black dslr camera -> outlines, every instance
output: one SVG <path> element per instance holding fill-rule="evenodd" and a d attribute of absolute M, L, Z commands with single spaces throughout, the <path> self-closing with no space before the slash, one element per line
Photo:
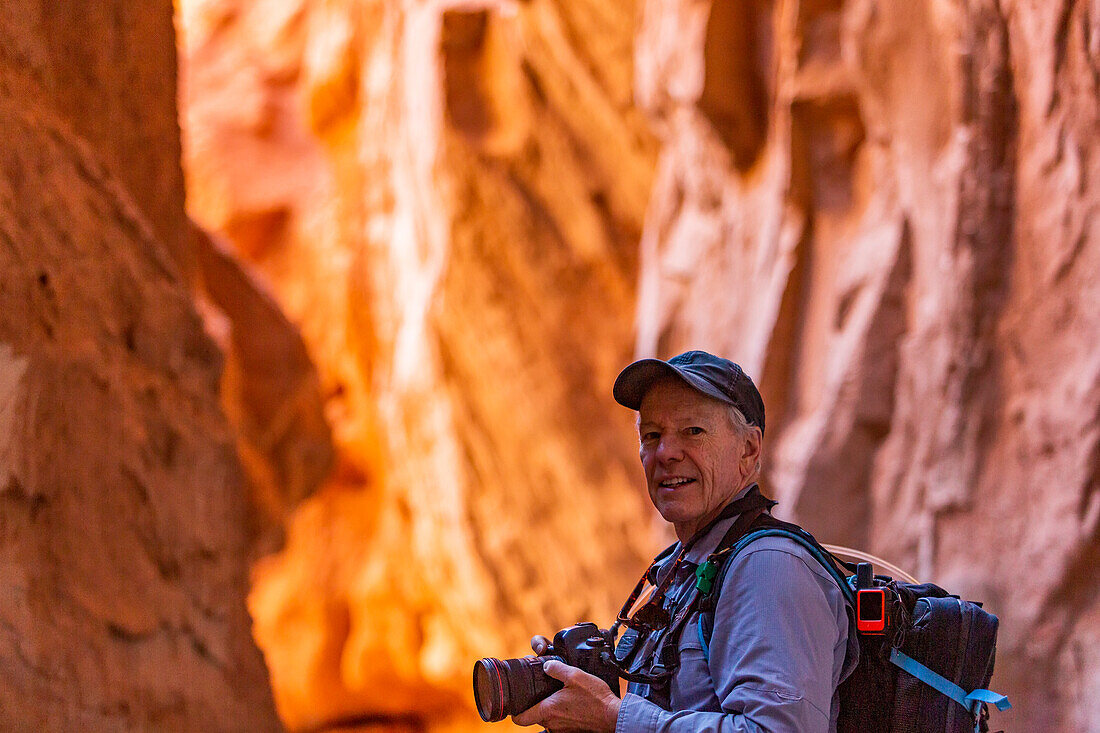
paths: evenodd
<path fill-rule="evenodd" d="M 614 663 L 613 647 L 606 635 L 594 623 L 586 622 L 559 631 L 542 655 L 504 660 L 486 657 L 474 664 L 473 677 L 475 703 L 482 719 L 487 722 L 495 722 L 524 711 L 563 687 L 563 683 L 543 673 L 542 665 L 549 659 L 558 660 L 602 679 L 615 694 L 619 696 L 619 672 Z"/>

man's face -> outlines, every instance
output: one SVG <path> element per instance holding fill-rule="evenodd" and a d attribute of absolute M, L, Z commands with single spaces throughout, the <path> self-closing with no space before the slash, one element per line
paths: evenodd
<path fill-rule="evenodd" d="M 737 434 L 730 420 L 727 405 L 703 395 L 673 377 L 655 383 L 644 396 L 639 412 L 640 455 L 651 500 L 664 519 L 674 524 L 678 538 L 685 541 L 720 513 L 721 509 L 748 483 L 747 479 L 759 455 L 759 444 L 754 434 L 750 440 Z"/>

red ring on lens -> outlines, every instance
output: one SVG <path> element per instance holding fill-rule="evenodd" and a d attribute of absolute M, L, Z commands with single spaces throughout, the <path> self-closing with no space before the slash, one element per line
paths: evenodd
<path fill-rule="evenodd" d="M 499 690 L 499 707 L 498 714 L 502 720 L 504 718 L 504 682 L 501 669 L 504 663 L 496 658 L 492 659 L 493 665 L 493 670 L 497 679 L 497 686 Z"/>

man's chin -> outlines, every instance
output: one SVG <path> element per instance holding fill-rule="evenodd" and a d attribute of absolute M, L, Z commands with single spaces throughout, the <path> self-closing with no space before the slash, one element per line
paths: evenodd
<path fill-rule="evenodd" d="M 661 516 L 665 521 L 675 525 L 693 521 L 696 513 L 691 511 L 680 502 L 675 500 L 659 502 L 656 507 Z"/>

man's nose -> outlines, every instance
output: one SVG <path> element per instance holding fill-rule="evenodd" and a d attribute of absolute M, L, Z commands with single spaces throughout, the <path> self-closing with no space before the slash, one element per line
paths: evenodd
<path fill-rule="evenodd" d="M 663 436 L 659 441 L 656 452 L 656 457 L 660 462 L 675 461 L 681 460 L 683 456 L 681 444 L 675 436 Z"/>

